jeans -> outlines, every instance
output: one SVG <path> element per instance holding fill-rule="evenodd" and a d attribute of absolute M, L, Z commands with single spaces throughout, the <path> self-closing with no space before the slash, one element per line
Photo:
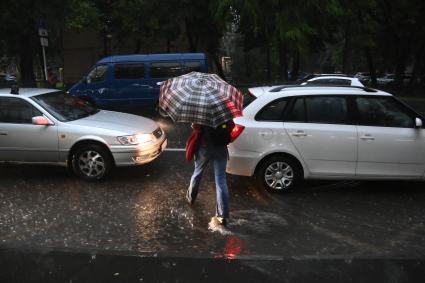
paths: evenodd
<path fill-rule="evenodd" d="M 203 172 L 211 159 L 214 165 L 214 169 L 216 192 L 216 216 L 225 218 L 229 218 L 229 196 L 226 177 L 226 169 L 228 154 L 226 146 L 201 146 L 195 154 L 195 168 L 190 183 L 187 194 L 191 200 L 195 200 L 197 196 Z"/>

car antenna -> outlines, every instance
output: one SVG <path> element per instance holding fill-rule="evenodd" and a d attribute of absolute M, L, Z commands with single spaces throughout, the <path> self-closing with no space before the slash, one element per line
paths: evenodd
<path fill-rule="evenodd" d="M 13 83 L 11 86 L 11 90 L 10 93 L 13 94 L 18 95 L 19 93 L 19 87 L 17 83 Z"/>

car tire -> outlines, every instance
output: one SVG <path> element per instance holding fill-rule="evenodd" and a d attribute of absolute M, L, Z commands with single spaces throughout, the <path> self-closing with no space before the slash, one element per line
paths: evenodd
<path fill-rule="evenodd" d="M 96 181 L 104 179 L 108 174 L 113 166 L 113 162 L 112 158 L 110 154 L 106 149 L 101 146 L 97 144 L 89 144 L 78 147 L 73 155 L 72 160 L 72 167 L 75 174 L 85 180 L 90 181 Z"/>
<path fill-rule="evenodd" d="M 256 174 L 256 178 L 259 185 L 269 192 L 278 193 L 284 193 L 292 191 L 298 184 L 302 179 L 302 170 L 299 164 L 292 159 L 285 156 L 276 155 L 271 157 L 267 159 L 261 163 L 258 170 Z"/>

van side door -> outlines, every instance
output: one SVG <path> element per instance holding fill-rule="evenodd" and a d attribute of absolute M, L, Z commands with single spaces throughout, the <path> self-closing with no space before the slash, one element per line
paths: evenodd
<path fill-rule="evenodd" d="M 113 71 L 111 87 L 113 93 L 112 98 L 115 105 L 123 106 L 138 105 L 150 105 L 151 101 L 150 97 L 153 88 L 150 82 L 146 77 L 145 72 L 145 64 L 142 62 L 126 62 L 124 63 L 116 63 L 113 67 Z"/>
<path fill-rule="evenodd" d="M 153 61 L 150 63 L 149 74 L 150 78 L 153 88 L 150 97 L 153 105 L 157 103 L 159 99 L 160 86 L 156 83 L 161 82 L 174 77 L 182 75 L 184 73 L 184 69 L 180 61 Z"/>

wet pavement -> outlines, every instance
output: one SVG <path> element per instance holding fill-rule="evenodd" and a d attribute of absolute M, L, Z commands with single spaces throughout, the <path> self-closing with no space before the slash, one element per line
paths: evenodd
<path fill-rule="evenodd" d="M 80 282 L 171 282 L 228 281 L 268 282 L 272 281 L 295 282 L 317 281 L 322 282 L 420 282 L 425 274 L 425 187 L 423 182 L 306 182 L 297 192 L 281 195 L 267 193 L 257 188 L 252 178 L 228 176 L 231 204 L 231 217 L 228 234 L 213 233 L 208 230 L 208 223 L 215 210 L 215 192 L 212 168 L 204 176 L 200 193 L 194 205 L 190 208 L 184 198 L 193 167 L 192 163 L 184 160 L 184 152 L 173 150 L 184 147 L 185 139 L 190 132 L 188 125 L 174 125 L 166 119 L 154 116 L 167 132 L 170 139 L 169 149 L 155 161 L 145 166 L 130 168 L 117 168 L 107 180 L 97 183 L 87 183 L 69 174 L 65 168 L 45 166 L 0 165 L 0 282 L 14 282 L 17 277 L 23 282 Z"/>

